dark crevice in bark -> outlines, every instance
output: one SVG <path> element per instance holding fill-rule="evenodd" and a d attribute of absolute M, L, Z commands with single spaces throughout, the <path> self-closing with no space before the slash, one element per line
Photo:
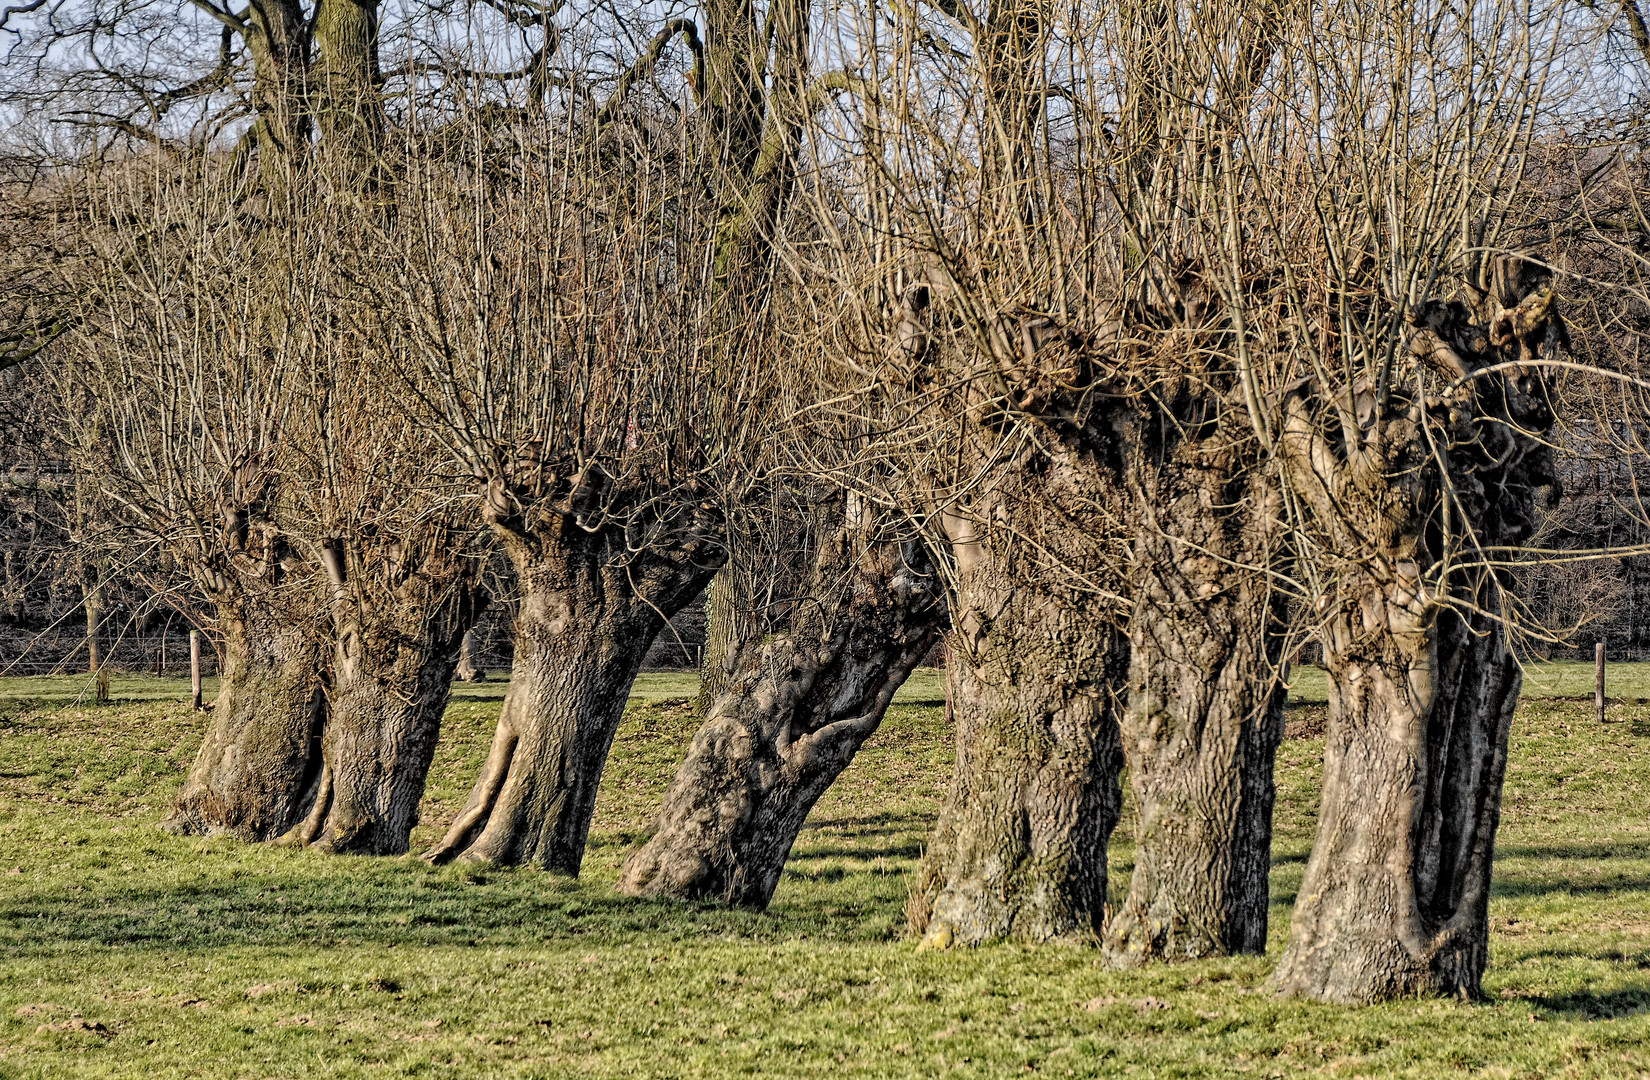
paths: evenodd
<path fill-rule="evenodd" d="M 1411 315 L 1410 355 L 1450 381 L 1444 392 L 1421 401 L 1395 400 L 1392 417 L 1350 454 L 1330 441 L 1300 392 L 1290 399 L 1284 443 L 1291 481 L 1340 550 L 1354 555 L 1325 604 L 1323 640 L 1330 695 L 1322 810 L 1286 951 L 1272 980 L 1283 993 L 1356 1004 L 1420 994 L 1478 997 L 1487 956 L 1487 905 L 1510 722 L 1521 682 L 1502 616 L 1515 579 L 1507 570 L 1471 565 L 1476 545 L 1517 545 L 1533 532 L 1538 500 L 1554 483 L 1543 436 L 1554 420 L 1540 369 L 1528 367 L 1465 378 L 1490 363 L 1549 355 L 1563 338 L 1552 295 L 1530 265 L 1504 257 L 1478 319 L 1462 304 L 1429 303 Z M 1374 416 L 1373 394 L 1359 415 Z M 1368 388 L 1355 387 L 1359 407 Z"/>
<path fill-rule="evenodd" d="M 947 619 L 943 591 L 919 541 L 877 538 L 877 522 L 850 499 L 846 514 L 839 505 L 820 514 L 828 530 L 803 591 L 797 621 L 787 633 L 745 646 L 735 661 L 731 685 L 716 697 L 668 791 L 651 837 L 624 864 L 619 888 L 628 895 L 714 900 L 763 910 L 771 899 L 792 846 L 810 810 L 878 726 L 895 691 L 932 646 Z"/>

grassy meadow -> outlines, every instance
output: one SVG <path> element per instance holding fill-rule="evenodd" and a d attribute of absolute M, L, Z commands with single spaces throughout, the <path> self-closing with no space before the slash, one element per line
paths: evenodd
<path fill-rule="evenodd" d="M 622 899 L 611 888 L 625 853 L 639 840 L 692 730 L 687 676 L 645 676 L 624 720 L 604 782 L 583 876 L 575 881 L 534 870 L 428 866 L 416 858 L 368 859 L 170 837 L 155 828 L 190 762 L 202 728 L 181 681 L 117 676 L 110 706 L 91 706 L 85 678 L 0 679 L 0 1077 L 286 1078 L 307 1077 L 1000 1077 L 1031 1074 L 1096 1077 L 1650 1077 L 1650 702 L 1650 665 L 1613 666 L 1608 724 L 1590 719 L 1591 665 L 1536 668 L 1516 725 L 1491 916 L 1495 930 L 1485 1003 L 1412 1000 L 1359 1010 L 1277 1000 L 1262 985 L 1283 938 L 1311 839 L 1321 752 L 1322 673 L 1297 671 L 1289 736 L 1280 754 L 1271 957 L 1200 962 L 1125 974 L 1106 970 L 1093 948 L 1006 946 L 918 955 L 901 927 L 908 886 L 947 781 L 951 759 L 937 673 L 921 673 L 810 821 L 768 914 Z M 452 705 L 414 843 L 431 843 L 460 805 L 486 751 L 504 684 L 462 686 Z M 1131 847 L 1112 845 L 1113 890 L 1126 886 Z"/>

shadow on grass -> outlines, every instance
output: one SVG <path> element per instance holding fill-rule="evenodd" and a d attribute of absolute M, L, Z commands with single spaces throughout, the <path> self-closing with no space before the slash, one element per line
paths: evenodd
<path fill-rule="evenodd" d="M 1496 845 L 1496 859 L 1568 860 L 1596 860 L 1614 858 L 1650 859 L 1650 842 L 1614 841 L 1603 841 L 1589 844 L 1543 845 Z"/>
<path fill-rule="evenodd" d="M 1650 988 L 1633 988 L 1602 993 L 1584 992 L 1529 998 L 1530 1003 L 1546 1013 L 1551 1014 L 1550 1018 L 1604 1020 L 1636 1016 L 1650 1013 Z"/>
<path fill-rule="evenodd" d="M 800 937 L 847 941 L 884 939 L 887 925 L 866 925 L 868 909 L 886 908 L 892 919 L 903 907 L 904 887 L 898 874 L 837 870 L 796 875 L 808 880 L 851 881 L 842 888 L 799 897 L 788 893 L 782 910 L 770 913 L 733 910 L 714 904 L 631 899 L 612 892 L 606 884 L 585 885 L 564 876 L 537 870 L 488 867 L 428 868 L 413 860 L 355 866 L 345 862 L 318 869 L 317 860 L 301 856 L 289 867 L 202 882 L 155 883 L 118 879 L 64 893 L 57 884 L 13 885 L 0 898 L 0 955 L 15 958 L 58 954 L 86 944 L 129 950 L 183 951 L 229 947 L 444 946 L 507 947 L 577 939 L 581 944 L 653 946 L 731 936 L 747 940 L 778 941 Z"/>

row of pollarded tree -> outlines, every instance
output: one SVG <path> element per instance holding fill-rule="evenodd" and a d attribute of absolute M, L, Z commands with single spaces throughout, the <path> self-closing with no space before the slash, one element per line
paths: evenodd
<path fill-rule="evenodd" d="M 122 549 L 157 546 L 216 609 L 225 647 L 224 688 L 169 826 L 367 854 L 406 851 L 463 633 L 485 602 L 478 567 L 489 542 L 515 567 L 515 662 L 497 733 L 471 796 L 429 857 L 579 868 L 605 758 L 638 666 L 665 622 L 731 560 L 718 603 L 779 610 L 782 634 L 731 635 L 714 694 L 647 841 L 624 865 L 625 892 L 766 906 L 805 815 L 877 726 L 896 688 L 947 629 L 958 767 L 909 908 L 924 946 L 1098 938 L 1118 964 L 1264 949 L 1273 783 L 1287 655 L 1304 636 L 1321 642 L 1332 694 L 1320 828 L 1276 984 L 1337 1002 L 1478 990 L 1486 955 L 1488 883 L 1517 675 L 1516 554 L 1552 488 L 1553 381 L 1565 336 L 1548 267 L 1565 257 L 1526 190 L 1559 29 L 1525 8 L 1367 10 L 1317 6 L 1015 3 L 859 14 L 863 66 L 821 73 L 807 4 L 721 5 L 661 26 L 597 101 L 547 9 L 501 8 L 544 38 L 514 73 L 449 64 L 446 96 L 390 95 L 385 78 L 437 86 L 437 65 L 378 71 L 377 21 L 315 25 L 282 53 L 262 8 L 224 24 L 246 38 L 257 118 L 243 153 L 139 154 L 62 181 L 80 244 L 73 309 L 48 324 L 69 452 Z M 1125 764 L 1141 813 L 1128 898 L 1106 920 L 1106 860 Z M 643 92 L 678 39 L 692 55 L 692 111 Z M 753 585 L 762 558 L 784 560 L 779 588 Z"/>

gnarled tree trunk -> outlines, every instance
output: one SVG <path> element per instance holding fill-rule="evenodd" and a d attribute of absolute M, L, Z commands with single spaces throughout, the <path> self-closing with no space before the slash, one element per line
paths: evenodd
<path fill-rule="evenodd" d="M 947 619 L 943 591 L 920 543 L 875 539 L 867 522 L 850 513 L 832 542 L 822 544 L 792 631 L 743 649 L 730 686 L 716 698 L 670 788 L 651 837 L 624 865 L 619 888 L 627 894 L 692 899 L 709 896 L 727 904 L 764 909 L 771 899 L 792 846 L 811 808 L 879 725 L 892 696 L 931 647 Z"/>
<path fill-rule="evenodd" d="M 1123 746 L 1138 810 L 1135 865 L 1129 893 L 1106 929 L 1105 952 L 1115 965 L 1265 951 L 1267 935 L 1275 752 L 1282 733 L 1284 694 L 1281 676 L 1283 603 L 1266 572 L 1274 553 L 1279 499 L 1260 469 L 1246 423 L 1240 435 L 1192 436 L 1165 460 L 1134 462 L 1129 493 L 1136 521 L 1130 637 L 1129 703 L 1122 720 Z"/>
<path fill-rule="evenodd" d="M 1102 600 L 1041 579 L 1035 567 L 1015 558 L 1011 538 L 979 535 L 981 523 L 952 518 L 945 525 L 958 563 L 948 693 L 956 723 L 957 761 L 953 784 L 930 843 L 908 910 L 909 924 L 928 949 L 1010 938 L 1038 941 L 1097 938 L 1102 926 L 1107 886 L 1106 847 L 1121 810 L 1118 714 L 1128 659 L 1127 642 Z"/>
<path fill-rule="evenodd" d="M 224 658 L 221 685 L 201 748 L 163 829 L 186 835 L 232 835 L 252 843 L 280 836 L 304 815 L 306 796 L 321 768 L 320 739 L 325 710 L 321 682 L 322 653 L 308 627 L 265 605 L 244 600 L 220 606 Z"/>
<path fill-rule="evenodd" d="M 600 777 L 632 684 L 651 643 L 668 618 L 702 590 L 721 564 L 721 549 L 694 534 L 632 552 L 623 528 L 586 530 L 571 507 L 547 515 L 541 506 L 532 525 L 512 510 L 497 484 L 489 495 L 488 516 L 515 565 L 521 590 L 511 679 L 488 759 L 467 803 L 428 858 L 439 863 L 456 858 L 514 864 L 533 862 L 574 876 L 579 872 Z"/>
<path fill-rule="evenodd" d="M 476 585 L 474 567 L 445 535 L 427 539 L 430 547 L 420 558 L 396 545 L 389 550 L 359 544 L 348 558 L 343 544 L 328 544 L 325 559 L 333 590 L 334 642 L 327 719 L 321 743 L 323 765 L 306 818 L 283 838 L 286 842 L 313 845 L 331 852 L 358 854 L 401 854 L 407 850 L 443 719 L 462 639 L 487 600 Z"/>
<path fill-rule="evenodd" d="M 1323 634 L 1330 698 L 1322 810 L 1286 951 L 1272 980 L 1283 993 L 1356 1004 L 1423 993 L 1478 997 L 1487 954 L 1487 906 L 1510 723 L 1521 682 L 1500 616 L 1512 575 L 1494 567 L 1450 565 L 1477 549 L 1464 535 L 1490 546 L 1516 545 L 1532 533 L 1539 490 L 1553 483 L 1548 452 L 1539 438 L 1554 422 L 1544 384 L 1530 368 L 1483 374 L 1486 365 L 1552 352 L 1562 336 L 1550 289 L 1532 290 L 1527 266 L 1503 259 L 1486 329 L 1473 324 L 1460 304 L 1429 304 L 1412 315 L 1411 354 L 1454 378 L 1448 393 L 1407 407 L 1407 425 L 1389 424 L 1358 453 L 1341 462 L 1296 395 L 1290 402 L 1284 445 L 1292 483 L 1321 520 L 1336 521 L 1346 549 L 1363 557 L 1343 574 Z M 1430 446 L 1440 446 L 1451 483 L 1443 485 Z M 1431 422 L 1430 439 L 1413 429 Z"/>

